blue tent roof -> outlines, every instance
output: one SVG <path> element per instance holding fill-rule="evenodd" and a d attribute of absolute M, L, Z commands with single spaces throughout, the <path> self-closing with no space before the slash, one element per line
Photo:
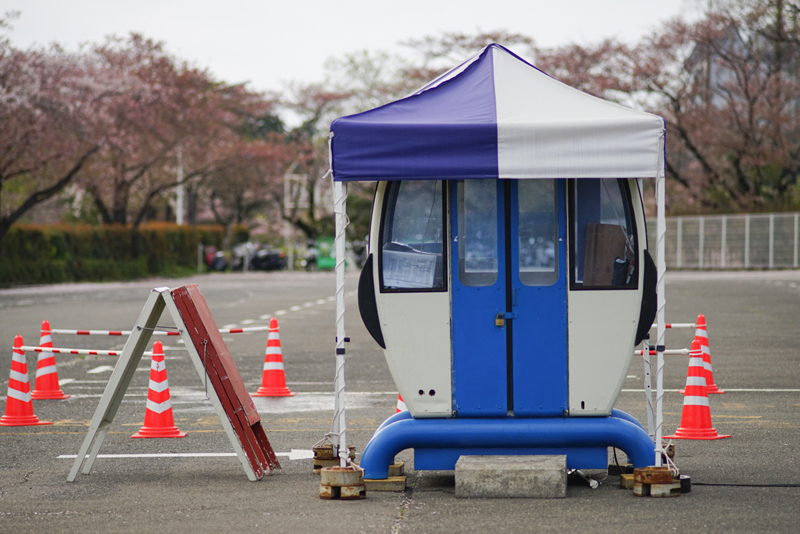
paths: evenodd
<path fill-rule="evenodd" d="M 663 122 L 659 117 L 630 109 L 590 96 L 554 80 L 500 45 L 494 44 L 408 97 L 365 112 L 336 119 L 331 126 L 332 169 L 335 180 L 514 178 L 603 177 L 655 177 L 659 166 L 663 166 Z"/>

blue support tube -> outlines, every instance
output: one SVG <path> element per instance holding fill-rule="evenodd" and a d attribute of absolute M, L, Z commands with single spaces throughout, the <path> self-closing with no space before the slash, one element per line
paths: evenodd
<path fill-rule="evenodd" d="M 410 411 L 406 410 L 394 414 L 388 418 L 378 427 L 373 435 L 373 437 L 379 433 L 383 428 L 397 421 L 408 419 L 412 418 Z"/>
<path fill-rule="evenodd" d="M 624 451 L 635 467 L 643 467 L 651 464 L 654 453 L 654 443 L 641 427 L 623 417 L 613 416 L 600 418 L 523 418 L 483 419 L 425 419 L 399 418 L 392 421 L 387 420 L 368 443 L 362 455 L 361 466 L 365 471 L 364 477 L 368 479 L 385 479 L 388 475 L 388 468 L 397 453 L 408 448 L 432 449 L 443 448 L 486 449 L 537 448 L 615 447 Z"/>
<path fill-rule="evenodd" d="M 616 417 L 616 418 L 628 421 L 645 430 L 643 426 L 639 421 L 629 414 L 623 411 L 616 409 L 611 409 L 611 417 Z"/>

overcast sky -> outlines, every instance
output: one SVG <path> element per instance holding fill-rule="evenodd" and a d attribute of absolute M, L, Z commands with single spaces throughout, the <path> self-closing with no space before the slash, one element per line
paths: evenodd
<path fill-rule="evenodd" d="M 105 36 L 113 34 L 124 36 L 133 31 L 165 43 L 169 52 L 202 68 L 208 68 L 215 77 L 228 83 L 249 82 L 252 90 L 281 90 L 288 81 L 314 82 L 323 80 L 325 59 L 362 50 L 399 50 L 398 41 L 449 31 L 472 33 L 479 31 L 505 30 L 531 36 L 540 47 L 550 47 L 572 43 L 589 44 L 610 36 L 631 43 L 676 15 L 695 13 L 696 0 L 331 0 L 0 0 L 0 13 L 19 10 L 21 14 L 9 35 L 14 46 L 23 48 L 57 42 L 73 50 L 80 42 L 101 42 Z"/>

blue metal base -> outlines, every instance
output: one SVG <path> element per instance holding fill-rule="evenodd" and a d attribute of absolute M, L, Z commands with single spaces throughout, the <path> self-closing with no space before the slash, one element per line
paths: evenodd
<path fill-rule="evenodd" d="M 637 421 L 627 414 L 614 410 L 609 417 L 526 418 L 468 419 L 461 418 L 445 419 L 413 419 L 408 412 L 398 413 L 386 420 L 377 430 L 363 452 L 360 465 L 365 471 L 364 477 L 370 479 L 387 479 L 388 468 L 397 453 L 408 448 L 415 448 L 415 469 L 428 470 L 453 470 L 458 456 L 476 454 L 566 454 L 568 467 L 572 469 L 594 469 L 607 467 L 607 447 L 613 446 L 624 451 L 635 468 L 653 464 L 655 455 L 654 443 Z"/>

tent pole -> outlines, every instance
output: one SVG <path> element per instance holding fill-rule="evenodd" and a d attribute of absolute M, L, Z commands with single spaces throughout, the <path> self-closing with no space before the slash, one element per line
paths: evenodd
<path fill-rule="evenodd" d="M 662 463 L 662 433 L 663 416 L 662 403 L 664 391 L 663 386 L 663 377 L 666 323 L 665 318 L 665 274 L 666 270 L 665 247 L 666 226 L 665 215 L 665 175 L 662 162 L 656 180 L 657 222 L 657 319 L 657 340 L 656 345 L 657 359 L 656 382 L 656 410 L 655 435 L 654 439 L 655 445 L 655 466 L 661 467 Z M 665 139 L 662 135 L 662 144 Z"/>
<path fill-rule="evenodd" d="M 333 446 L 337 448 L 341 467 L 346 467 L 348 462 L 348 451 L 346 437 L 345 397 L 345 376 L 344 372 L 345 354 L 344 346 L 346 338 L 345 334 L 344 315 L 345 310 L 344 295 L 345 261 L 345 229 L 347 225 L 346 208 L 346 188 L 342 182 L 334 180 L 334 207 L 336 234 L 335 239 L 335 251 L 336 263 L 335 267 L 336 279 L 336 341 L 335 360 L 336 364 L 333 436 Z"/>

